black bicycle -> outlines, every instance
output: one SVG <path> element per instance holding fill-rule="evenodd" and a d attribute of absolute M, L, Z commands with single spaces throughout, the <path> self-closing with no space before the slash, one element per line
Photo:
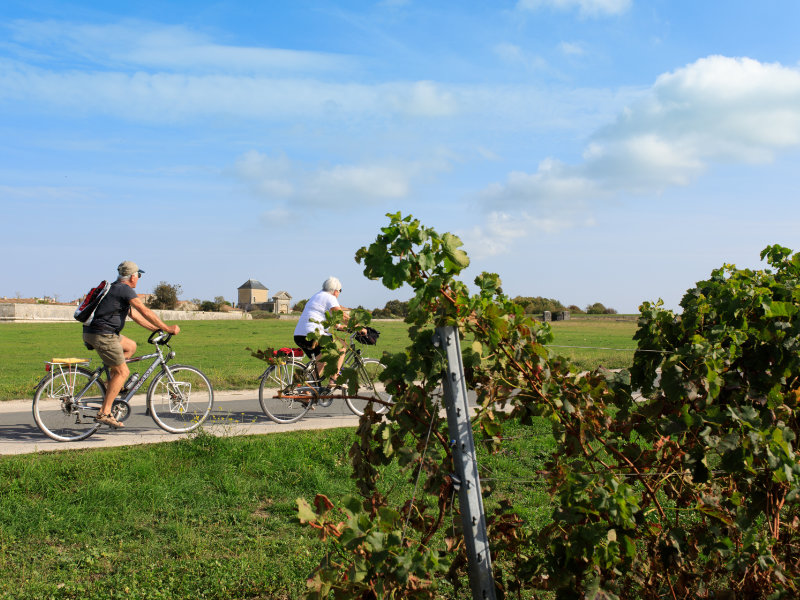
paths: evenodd
<path fill-rule="evenodd" d="M 154 353 L 128 359 L 128 364 L 153 359 L 152 363 L 140 378 L 129 380 L 118 398 L 113 403 L 111 413 L 118 421 L 124 421 L 130 414 L 130 400 L 156 370 L 160 368 L 147 389 L 147 411 L 158 426 L 171 433 L 185 433 L 196 429 L 207 419 L 213 408 L 213 389 L 207 377 L 197 368 L 187 365 L 167 365 L 176 355 L 169 345 L 172 335 L 158 330 L 149 335 L 148 342 L 155 346 Z M 94 420 L 104 400 L 109 373 L 107 367 L 101 366 L 93 371 L 86 368 L 90 360 L 73 358 L 55 359 L 44 364 L 48 373 L 37 385 L 33 400 L 33 417 L 40 430 L 53 440 L 69 442 L 86 439 L 98 430 L 101 425 Z M 165 353 L 164 346 L 170 350 Z"/>

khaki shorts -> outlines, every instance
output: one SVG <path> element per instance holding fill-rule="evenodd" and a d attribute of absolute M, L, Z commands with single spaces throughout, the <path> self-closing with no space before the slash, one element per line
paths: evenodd
<path fill-rule="evenodd" d="M 83 333 L 83 339 L 86 344 L 93 347 L 97 352 L 106 367 L 111 367 L 118 366 L 126 362 L 121 342 L 121 336 L 118 334 L 105 334 Z"/>

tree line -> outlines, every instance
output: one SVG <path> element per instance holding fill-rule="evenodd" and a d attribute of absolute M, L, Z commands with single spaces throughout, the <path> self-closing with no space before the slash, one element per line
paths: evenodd
<path fill-rule="evenodd" d="M 554 313 L 565 311 L 575 314 L 617 314 L 617 310 L 598 302 L 588 305 L 583 309 L 574 304 L 566 306 L 555 298 L 517 296 L 512 299 L 513 303 L 521 307 L 526 315 L 537 315 L 547 311 Z M 170 310 L 176 308 L 179 302 L 178 298 L 182 290 L 181 286 L 177 284 L 172 284 L 162 281 L 154 289 L 148 303 L 149 308 Z M 395 300 L 387 301 L 383 308 L 375 308 L 369 312 L 373 318 L 405 318 L 409 313 L 409 307 L 410 301 Z M 223 296 L 218 296 L 211 300 L 192 299 L 192 303 L 197 306 L 197 310 L 217 312 L 221 311 L 223 306 L 232 306 Z M 293 312 L 302 312 L 308 299 L 304 299 L 297 302 L 292 308 Z M 365 310 L 361 305 L 358 309 Z"/>

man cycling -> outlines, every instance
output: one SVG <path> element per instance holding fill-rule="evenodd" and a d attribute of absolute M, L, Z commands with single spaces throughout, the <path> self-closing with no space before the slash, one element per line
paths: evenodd
<path fill-rule="evenodd" d="M 118 429 L 125 426 L 110 414 L 113 401 L 119 394 L 130 372 L 125 360 L 134 356 L 137 346 L 136 342 L 120 334 L 125 324 L 126 317 L 130 316 L 133 321 L 151 331 L 162 330 L 170 334 L 178 334 L 180 329 L 177 325 L 168 326 L 138 298 L 135 288 L 144 271 L 131 261 L 124 261 L 118 267 L 118 277 L 96 309 L 91 324 L 83 326 L 83 340 L 88 349 L 97 351 L 103 363 L 109 370 L 109 379 L 103 404 L 94 420 Z"/>

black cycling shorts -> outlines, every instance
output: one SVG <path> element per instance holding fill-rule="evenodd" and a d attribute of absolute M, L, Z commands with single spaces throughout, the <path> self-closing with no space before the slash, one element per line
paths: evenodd
<path fill-rule="evenodd" d="M 307 340 L 306 336 L 296 335 L 294 337 L 295 344 L 304 351 L 304 352 L 309 358 L 313 358 L 319 355 L 321 351 L 319 344 L 316 340 L 314 341 Z"/>

